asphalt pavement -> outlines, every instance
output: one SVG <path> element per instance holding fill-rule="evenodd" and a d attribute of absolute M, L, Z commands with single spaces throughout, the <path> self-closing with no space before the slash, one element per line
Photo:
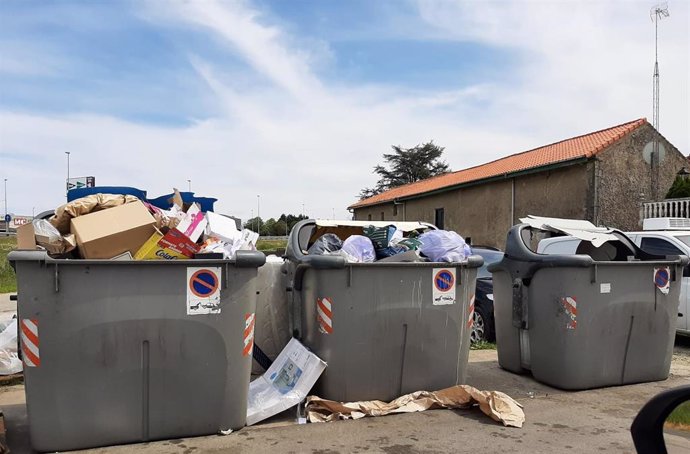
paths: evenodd
<path fill-rule="evenodd" d="M 529 376 L 512 374 L 499 368 L 495 350 L 471 351 L 467 383 L 483 390 L 500 390 L 519 401 L 524 407 L 526 422 L 523 428 L 509 428 L 493 421 L 477 410 L 440 410 L 348 421 L 300 425 L 294 424 L 294 410 L 290 410 L 264 423 L 243 429 L 226 436 L 209 436 L 94 449 L 82 452 L 98 454 L 132 453 L 151 454 L 158 453 L 193 454 L 210 452 L 239 453 L 310 453 L 314 454 L 375 453 L 401 454 L 467 452 L 488 453 L 630 453 L 634 451 L 629 429 L 631 422 L 644 403 L 654 395 L 668 388 L 688 384 L 690 380 L 690 339 L 679 339 L 676 346 L 670 379 L 664 381 L 577 392 L 562 391 L 538 383 Z M 16 453 L 30 452 L 23 384 L 0 388 L 0 404 L 5 414 L 10 448 Z M 670 453 L 690 453 L 690 433 L 677 432 L 666 436 Z"/>

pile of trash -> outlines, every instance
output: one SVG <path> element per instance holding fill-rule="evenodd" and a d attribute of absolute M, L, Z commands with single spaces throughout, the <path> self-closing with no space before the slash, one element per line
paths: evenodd
<path fill-rule="evenodd" d="M 339 255 L 345 257 L 350 263 L 366 263 L 378 261 L 411 262 L 429 261 L 434 262 L 459 262 L 465 260 L 471 253 L 471 248 L 457 232 L 442 230 L 429 230 L 423 233 L 417 231 L 405 232 L 394 225 L 379 227 L 371 225 L 363 227 L 361 235 L 350 235 L 344 241 L 337 235 L 333 233 L 325 233 L 314 241 L 305 253 L 312 255 Z"/>
<path fill-rule="evenodd" d="M 204 213 L 198 203 L 184 203 L 179 192 L 176 188 L 168 209 L 162 209 L 132 195 L 106 194 L 94 194 L 74 200 L 58 208 L 50 220 L 36 219 L 30 224 L 20 227 L 17 232 L 18 249 L 43 249 L 56 258 L 132 260 L 219 259 L 232 259 L 238 250 L 255 250 L 259 234 L 247 229 L 239 230 L 234 219 L 209 211 Z"/>

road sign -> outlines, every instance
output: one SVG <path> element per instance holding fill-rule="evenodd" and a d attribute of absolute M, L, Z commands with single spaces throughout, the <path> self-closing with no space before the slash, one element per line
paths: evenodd
<path fill-rule="evenodd" d="M 31 223 L 31 222 L 33 218 L 29 216 L 16 216 L 16 215 L 11 218 L 10 224 L 10 228 L 15 229 L 23 225 Z"/>
<path fill-rule="evenodd" d="M 208 314 L 218 314 L 221 312 L 220 301 L 220 288 L 221 267 L 187 267 L 187 315 Z"/>
<path fill-rule="evenodd" d="M 433 279 L 432 288 L 433 305 L 439 305 L 456 304 L 456 270 L 453 268 L 446 268 L 442 269 L 434 268 L 432 273 Z"/>
<path fill-rule="evenodd" d="M 79 177 L 71 178 L 67 180 L 67 190 L 84 188 L 85 187 L 95 187 L 95 176 L 88 176 L 86 177 Z"/>
<path fill-rule="evenodd" d="M 4 218 L 4 220 L 7 224 L 8 223 L 11 221 L 11 215 L 7 214 L 6 214 Z"/>
<path fill-rule="evenodd" d="M 668 294 L 670 289 L 670 267 L 659 267 L 654 269 L 654 282 L 657 288 L 664 294 Z"/>

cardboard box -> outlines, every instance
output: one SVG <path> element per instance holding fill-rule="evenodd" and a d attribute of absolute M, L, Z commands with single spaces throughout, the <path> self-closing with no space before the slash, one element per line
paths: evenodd
<path fill-rule="evenodd" d="M 17 240 L 17 250 L 33 250 L 37 248 L 37 245 L 35 237 L 35 232 L 33 224 L 29 223 L 18 228 L 16 232 Z"/>
<path fill-rule="evenodd" d="M 163 259 L 168 260 L 192 258 L 198 250 L 198 246 L 177 230 L 172 229 L 164 236 L 160 232 L 156 231 L 134 255 L 134 260 L 148 260 Z"/>
<path fill-rule="evenodd" d="M 76 239 L 79 252 L 84 259 L 109 259 L 128 251 L 133 254 L 137 251 L 155 231 L 155 220 L 143 203 L 138 201 L 81 216 L 71 219 L 70 228 Z"/>
<path fill-rule="evenodd" d="M 187 211 L 184 218 L 179 223 L 176 228 L 185 235 L 193 242 L 197 241 L 205 230 L 207 224 L 207 220 L 205 216 L 201 211 L 198 204 L 194 203 Z"/>

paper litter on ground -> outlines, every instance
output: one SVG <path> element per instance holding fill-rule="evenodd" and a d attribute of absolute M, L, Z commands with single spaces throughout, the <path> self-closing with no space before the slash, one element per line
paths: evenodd
<path fill-rule="evenodd" d="M 266 372 L 260 377 L 250 383 L 248 397 L 247 422 L 248 426 L 270 417 L 296 405 L 304 399 L 310 391 L 325 368 L 327 364 L 311 352 L 293 337 Z"/>
<path fill-rule="evenodd" d="M 436 392 L 418 391 L 404 395 L 388 403 L 380 401 L 368 401 L 344 403 L 326 400 L 316 396 L 308 396 L 306 407 L 307 417 L 310 422 L 325 422 L 342 419 L 358 419 L 368 416 L 382 416 L 390 414 L 418 412 L 432 409 L 449 408 L 447 409 L 469 408 L 477 404 L 481 411 L 497 422 L 502 422 L 505 426 L 522 427 L 525 417 L 522 407 L 519 403 L 507 395 L 499 391 L 482 391 L 467 385 L 457 385 Z"/>

